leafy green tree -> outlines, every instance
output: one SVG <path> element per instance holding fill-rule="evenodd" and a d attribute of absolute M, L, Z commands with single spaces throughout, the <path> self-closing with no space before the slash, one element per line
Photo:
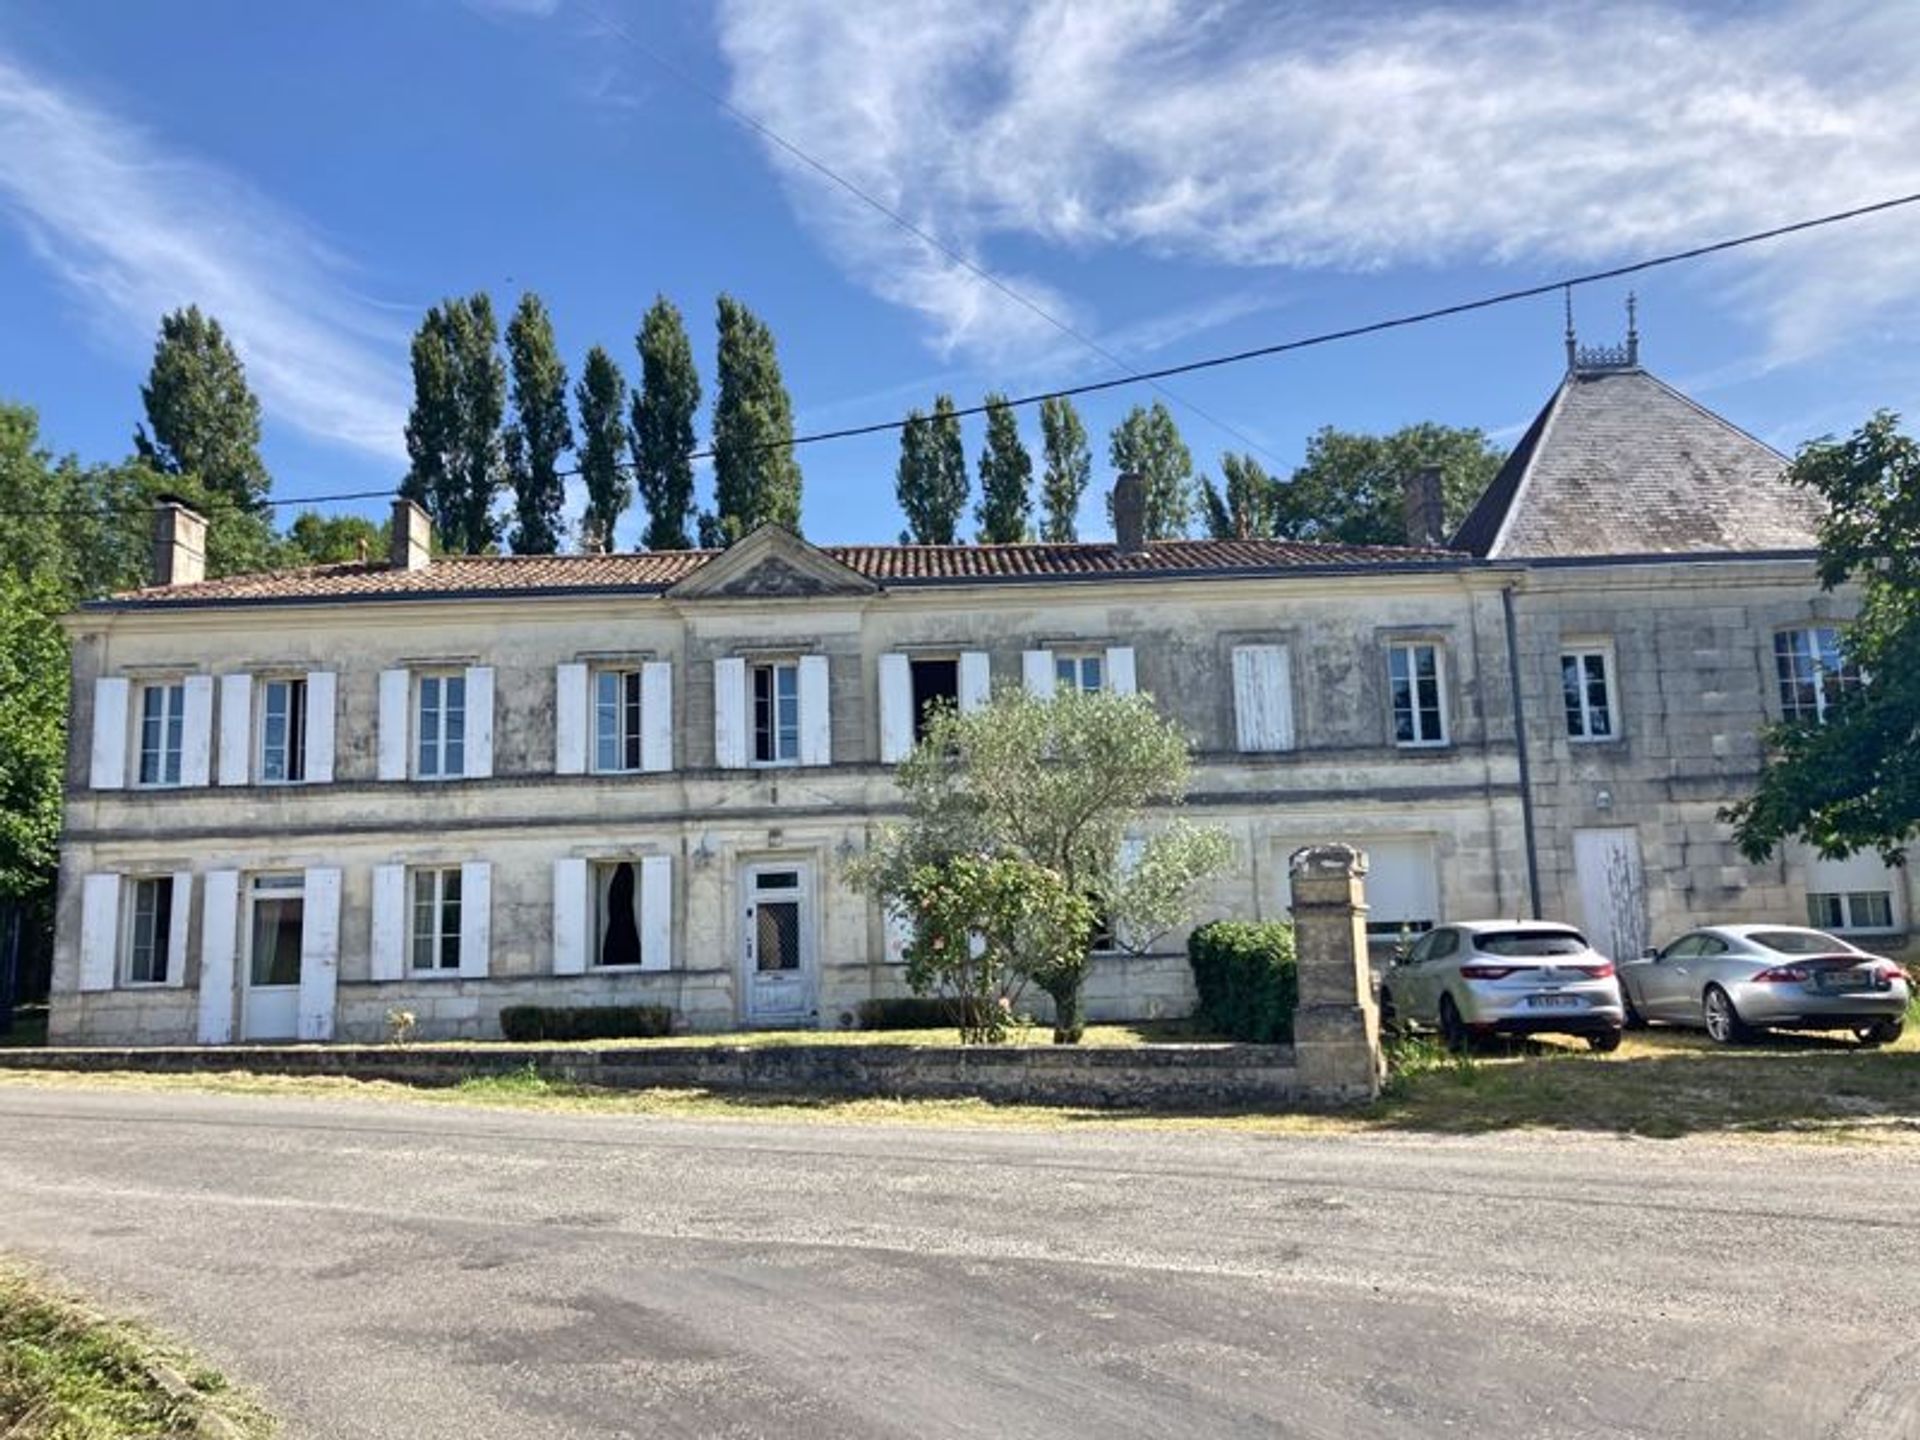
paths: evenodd
<path fill-rule="evenodd" d="M 270 478 L 259 453 L 261 418 L 260 402 L 249 388 L 241 360 L 217 320 L 190 306 L 163 316 L 148 380 L 141 392 L 148 424 L 135 428 L 137 454 L 155 471 L 172 476 L 188 474 L 199 477 L 209 498 L 247 508 L 258 508 L 270 489 Z"/>
<path fill-rule="evenodd" d="M 615 549 L 615 524 L 631 503 L 632 483 L 621 462 L 626 442 L 626 383 L 614 359 L 601 346 L 590 348 L 575 394 L 580 424 L 580 471 L 588 496 L 579 531 L 583 551 L 605 553 Z"/>
<path fill-rule="evenodd" d="M 1191 524 L 1193 505 L 1193 468 L 1191 456 L 1167 407 L 1157 399 L 1150 408 L 1135 406 L 1110 435 L 1109 459 L 1116 473 L 1139 473 L 1145 484 L 1145 538 L 1151 541 L 1183 537 Z M 1107 508 L 1112 519 L 1110 495 Z"/>
<path fill-rule="evenodd" d="M 896 497 L 908 524 L 901 543 L 950 546 L 958 541 L 958 526 L 967 501 L 969 481 L 961 427 L 951 395 L 938 395 L 931 416 L 912 410 L 901 433 L 901 453 L 896 472 Z"/>
<path fill-rule="evenodd" d="M 710 534 L 722 544 L 730 544 L 765 522 L 779 523 L 797 532 L 800 527 L 802 474 L 791 444 L 794 433 L 790 398 L 781 376 L 773 335 L 763 321 L 730 295 L 718 299 L 718 386 L 713 418 L 713 437 L 716 514 Z"/>
<path fill-rule="evenodd" d="M 991 393 L 985 398 L 988 407 L 986 442 L 979 461 L 981 496 L 976 512 L 981 543 L 1017 543 L 1028 539 L 1032 504 L 1032 460 L 1020 435 L 1017 415 L 1004 394 Z"/>
<path fill-rule="evenodd" d="M 641 543 L 651 550 L 679 550 L 691 547 L 690 523 L 693 519 L 694 475 L 691 455 L 695 446 L 694 420 L 701 398 L 701 384 L 682 316 L 670 301 L 660 295 L 647 312 L 635 341 L 641 358 L 641 383 L 633 398 L 631 439 L 636 484 L 648 518 Z"/>
<path fill-rule="evenodd" d="M 1202 499 L 1209 535 L 1215 539 L 1272 538 L 1277 517 L 1275 495 L 1277 484 L 1251 455 L 1228 453 L 1222 456 L 1223 489 L 1217 489 L 1209 478 L 1202 481 Z"/>
<path fill-rule="evenodd" d="M 451 298 L 427 312 L 410 348 L 415 397 L 405 431 L 410 467 L 400 492 L 429 511 L 444 550 L 454 554 L 484 553 L 498 543 L 498 526 L 491 509 L 504 481 L 501 429 L 506 403 L 506 371 L 498 353 L 498 330 L 490 299 L 483 291 L 468 298 Z"/>
<path fill-rule="evenodd" d="M 514 419 L 505 436 L 506 468 L 515 499 L 515 526 L 509 541 L 516 554 L 553 554 L 559 549 L 564 536 L 564 484 L 558 472 L 560 458 L 574 444 L 567 406 L 567 373 L 556 346 L 551 320 L 543 303 L 533 292 L 524 293 L 506 330 Z"/>
<path fill-rule="evenodd" d="M 325 515 L 309 509 L 295 517 L 282 540 L 282 563 L 297 566 L 324 565 L 385 558 L 389 547 L 389 526 L 359 515 Z"/>
<path fill-rule="evenodd" d="M 1041 539 L 1053 543 L 1071 543 L 1077 540 L 1077 516 L 1081 499 L 1090 482 L 1092 460 L 1085 428 L 1070 398 L 1054 397 L 1042 401 L 1041 408 L 1044 466 L 1041 487 L 1044 516 L 1041 528 Z"/>
<path fill-rule="evenodd" d="M 50 889 L 61 825 L 68 685 L 68 650 L 56 617 L 67 607 L 67 597 L 52 574 L 29 580 L 7 567 L 0 567 L 0 901 L 26 903 Z"/>
<path fill-rule="evenodd" d="M 1381 437 L 1323 427 L 1309 440 L 1305 461 L 1275 493 L 1275 534 L 1290 540 L 1402 546 L 1407 540 L 1403 498 L 1406 479 L 1428 463 L 1441 466 L 1445 520 L 1451 532 L 1464 518 L 1500 468 L 1505 456 L 1478 428 L 1456 428 L 1423 421 Z"/>
<path fill-rule="evenodd" d="M 1920 834 L 1920 587 L 1920 443 L 1900 432 L 1896 415 L 1882 410 L 1845 441 L 1825 438 L 1802 447 L 1790 471 L 1791 481 L 1818 493 L 1828 506 L 1819 528 L 1818 576 L 1825 591 L 1857 584 L 1860 598 L 1857 618 L 1843 630 L 1845 661 L 1869 677 L 1867 684 L 1849 688 L 1830 675 L 1823 720 L 1790 721 L 1769 731 L 1770 750 L 1754 795 L 1723 811 L 1745 856 L 1759 862 L 1786 840 L 1802 840 L 1828 859 L 1875 849 L 1890 863 L 1903 863 L 1907 846 Z"/>

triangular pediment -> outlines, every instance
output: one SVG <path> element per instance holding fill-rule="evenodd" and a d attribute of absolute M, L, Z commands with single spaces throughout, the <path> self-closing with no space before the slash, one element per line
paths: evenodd
<path fill-rule="evenodd" d="M 782 599 L 868 595 L 880 588 L 871 581 L 781 526 L 770 523 L 761 526 L 666 592 L 672 599 Z"/>

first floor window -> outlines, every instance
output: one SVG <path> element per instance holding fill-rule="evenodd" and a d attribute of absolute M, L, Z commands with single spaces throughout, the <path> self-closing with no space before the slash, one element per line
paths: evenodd
<path fill-rule="evenodd" d="M 608 669 L 597 672 L 595 678 L 595 768 L 602 773 L 632 772 L 642 769 L 642 672 L 637 669 Z"/>
<path fill-rule="evenodd" d="M 1776 669 L 1782 711 L 1786 720 L 1823 721 L 1828 711 L 1843 692 L 1856 688 L 1862 683 L 1861 672 L 1843 654 L 1838 630 L 1825 627 L 1805 627 L 1779 631 L 1774 634 Z"/>
<path fill-rule="evenodd" d="M 185 686 L 180 682 L 147 684 L 142 687 L 141 721 L 138 771 L 139 784 L 147 786 L 171 786 L 180 784 L 183 741 Z"/>
<path fill-rule="evenodd" d="M 1098 652 L 1077 654 L 1055 654 L 1054 659 L 1057 688 L 1078 691 L 1089 694 L 1101 692 L 1105 687 L 1105 669 L 1104 656 Z"/>
<path fill-rule="evenodd" d="M 460 965 L 461 903 L 461 870 L 457 867 L 418 869 L 413 874 L 411 968 L 418 973 L 457 971 Z"/>
<path fill-rule="evenodd" d="M 1402 746 L 1444 745 L 1447 741 L 1439 646 L 1430 642 L 1393 644 L 1388 651 L 1395 743 Z"/>
<path fill-rule="evenodd" d="M 641 964 L 641 892 L 638 862 L 624 860 L 598 864 L 593 867 L 596 904 L 596 937 L 592 963 L 601 968 L 635 967 Z"/>
<path fill-rule="evenodd" d="M 754 762 L 760 764 L 798 763 L 799 758 L 800 721 L 799 710 L 799 667 L 794 661 L 755 664 L 751 670 L 754 715 Z"/>
<path fill-rule="evenodd" d="M 132 884 L 131 916 L 126 977 L 129 984 L 163 984 L 168 981 L 173 958 L 170 953 L 174 886 L 171 877 L 136 879 Z"/>
<path fill-rule="evenodd" d="M 465 772 L 465 677 L 458 673 L 422 675 L 419 680 L 417 694 L 418 775 L 425 778 L 459 777 Z"/>
<path fill-rule="evenodd" d="M 1603 649 L 1562 652 L 1561 669 L 1567 733 L 1571 739 L 1602 740 L 1614 738 L 1616 732 L 1610 685 L 1609 657 Z"/>
<path fill-rule="evenodd" d="M 925 739 L 933 717 L 941 708 L 957 709 L 959 701 L 959 663 L 957 659 L 916 659 L 910 662 L 913 714 L 913 737 L 916 744 Z"/>
<path fill-rule="evenodd" d="M 263 687 L 260 778 L 264 783 L 290 783 L 305 780 L 305 747 L 307 704 L 307 681 L 303 678 L 268 680 Z"/>

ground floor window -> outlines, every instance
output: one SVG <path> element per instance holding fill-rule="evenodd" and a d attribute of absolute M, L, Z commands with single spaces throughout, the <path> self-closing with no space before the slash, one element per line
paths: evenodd
<path fill-rule="evenodd" d="M 416 869 L 411 876 L 412 892 L 411 968 L 417 973 L 456 972 L 460 969 L 462 884 L 462 873 L 459 867 Z"/>
<path fill-rule="evenodd" d="M 130 930 L 128 936 L 126 975 L 127 984 L 166 984 L 174 958 L 170 956 L 174 885 L 171 877 L 139 878 L 131 882 Z"/>
<path fill-rule="evenodd" d="M 593 964 L 601 968 L 638 967 L 642 962 L 640 865 L 637 861 L 621 860 L 596 864 L 593 868 L 596 925 Z"/>
<path fill-rule="evenodd" d="M 1431 840 L 1394 838 L 1360 842 L 1370 864 L 1364 887 L 1369 911 L 1366 929 L 1370 942 L 1387 945 L 1395 944 L 1403 934 L 1418 935 L 1432 929 L 1439 919 L 1438 887 Z"/>
<path fill-rule="evenodd" d="M 1884 891 L 1842 893 L 1810 893 L 1807 897 L 1809 923 L 1813 928 L 1832 931 L 1852 931 L 1891 930 L 1894 925 L 1891 893 Z"/>
<path fill-rule="evenodd" d="M 1865 851 L 1840 859 L 1825 859 L 1803 847 L 1797 853 L 1806 870 L 1806 898 L 1809 923 L 1816 929 L 1852 932 L 1896 932 L 1903 920 L 1898 892 L 1905 872 L 1887 866 L 1874 851 Z"/>

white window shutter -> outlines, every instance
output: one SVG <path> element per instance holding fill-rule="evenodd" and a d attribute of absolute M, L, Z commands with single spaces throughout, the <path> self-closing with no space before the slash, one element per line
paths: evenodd
<path fill-rule="evenodd" d="M 910 660 L 905 654 L 891 652 L 880 655 L 878 671 L 880 740 L 880 758 L 883 763 L 893 764 L 904 760 L 912 749 L 914 728 L 912 680 Z"/>
<path fill-rule="evenodd" d="M 251 771 L 253 677 L 246 673 L 221 675 L 219 685 L 219 744 L 217 783 L 223 786 L 239 786 L 249 783 Z"/>
<path fill-rule="evenodd" d="M 673 769 L 673 666 L 668 660 L 643 663 L 641 675 L 641 758 L 643 771 L 658 773 Z"/>
<path fill-rule="evenodd" d="M 990 659 L 987 652 L 970 651 L 961 653 L 958 666 L 958 707 L 961 713 L 970 713 L 986 707 L 991 701 Z"/>
<path fill-rule="evenodd" d="M 181 767 L 181 785 L 191 787 L 205 787 L 211 782 L 211 764 L 214 680 L 211 675 L 189 675 L 183 681 L 183 733 Z"/>
<path fill-rule="evenodd" d="M 171 876 L 171 904 L 165 985 L 170 988 L 184 988 L 189 938 L 189 920 L 192 894 L 193 874 L 189 871 L 178 871 Z"/>
<path fill-rule="evenodd" d="M 100 677 L 95 680 L 90 785 L 92 789 L 121 789 L 125 787 L 129 738 L 129 722 L 130 682 L 122 677 Z"/>
<path fill-rule="evenodd" d="M 565 662 L 556 665 L 554 718 L 555 730 L 555 774 L 576 775 L 586 772 L 590 737 L 589 676 L 587 664 L 574 662 Z"/>
<path fill-rule="evenodd" d="M 459 973 L 462 978 L 486 978 L 489 972 L 491 929 L 491 866 L 489 862 L 469 862 L 461 866 L 461 914 Z"/>
<path fill-rule="evenodd" d="M 233 1039 L 239 891 L 239 872 L 232 870 L 209 871 L 203 879 L 202 916 L 197 1041 L 203 1045 L 225 1045 Z"/>
<path fill-rule="evenodd" d="M 1137 690 L 1134 649 L 1130 647 L 1109 647 L 1105 653 L 1107 672 L 1107 687 L 1110 693 L 1118 695 L 1133 695 Z"/>
<path fill-rule="evenodd" d="M 340 942 L 341 870 L 330 868 L 308 868 L 304 874 L 303 930 L 298 1005 L 297 1034 L 301 1041 L 329 1041 L 333 1036 Z"/>
<path fill-rule="evenodd" d="M 488 778 L 492 776 L 494 763 L 494 669 L 487 666 L 467 667 L 465 674 L 466 726 L 464 775 L 469 778 Z"/>
<path fill-rule="evenodd" d="M 825 655 L 808 655 L 800 658 L 798 666 L 798 689 L 800 729 L 799 763 L 806 766 L 826 766 L 832 764 L 829 662 Z"/>
<path fill-rule="evenodd" d="M 309 784 L 331 784 L 334 778 L 337 689 L 336 672 L 316 671 L 307 674 L 307 705 L 305 751 L 305 778 Z"/>
<path fill-rule="evenodd" d="M 377 982 L 398 981 L 405 977 L 407 937 L 406 866 L 398 864 L 374 866 L 372 877 L 370 945 L 370 980 Z"/>
<path fill-rule="evenodd" d="M 714 663 L 715 764 L 720 768 L 744 768 L 747 763 L 746 695 L 746 661 L 739 657 L 720 657 Z"/>
<path fill-rule="evenodd" d="M 1024 687 L 1029 694 L 1038 698 L 1051 698 L 1055 692 L 1057 681 L 1053 655 L 1049 650 L 1025 650 L 1022 655 L 1022 674 Z"/>
<path fill-rule="evenodd" d="M 407 779 L 410 725 L 411 675 L 407 669 L 391 669 L 380 672 L 378 687 L 377 776 L 382 781 L 394 781 Z"/>
<path fill-rule="evenodd" d="M 119 911 L 123 878 L 117 873 L 87 874 L 82 883 L 82 911 L 80 935 L 78 988 L 82 991 L 104 991 L 114 989 L 120 938 Z"/>
<path fill-rule="evenodd" d="M 672 859 L 666 855 L 649 855 L 640 861 L 641 947 L 641 969 L 649 971 L 672 969 Z"/>
<path fill-rule="evenodd" d="M 1249 753 L 1289 750 L 1293 745 L 1289 649 L 1282 645 L 1249 645 L 1236 647 L 1231 654 L 1238 750 Z"/>
<path fill-rule="evenodd" d="M 553 945 L 553 973 L 558 976 L 581 975 L 586 969 L 590 907 L 588 889 L 589 867 L 585 858 L 562 857 L 554 861 L 552 915 Z"/>

